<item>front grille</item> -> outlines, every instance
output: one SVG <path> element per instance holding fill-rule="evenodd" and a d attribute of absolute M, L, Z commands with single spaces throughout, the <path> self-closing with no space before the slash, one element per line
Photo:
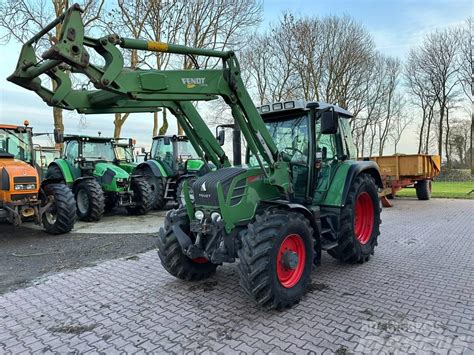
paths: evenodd
<path fill-rule="evenodd" d="M 128 181 L 126 180 L 122 180 L 124 181 L 118 181 L 116 182 L 117 186 L 117 187 L 122 188 L 126 188 L 128 183 Z"/>
<path fill-rule="evenodd" d="M 240 168 L 232 167 L 230 168 L 223 168 L 205 175 L 196 180 L 193 186 L 195 202 L 196 205 L 213 206 L 218 206 L 217 183 L 220 182 L 222 186 L 224 197 L 227 196 L 230 185 L 234 178 L 243 173 L 247 170 Z"/>
<path fill-rule="evenodd" d="M 11 200 L 14 201 L 19 201 L 24 199 L 35 200 L 37 199 L 37 194 L 24 193 L 22 194 L 12 194 L 11 196 Z"/>
<path fill-rule="evenodd" d="M 35 184 L 36 182 L 36 177 L 34 176 L 23 176 L 19 177 L 14 177 L 14 183 L 28 184 Z"/>

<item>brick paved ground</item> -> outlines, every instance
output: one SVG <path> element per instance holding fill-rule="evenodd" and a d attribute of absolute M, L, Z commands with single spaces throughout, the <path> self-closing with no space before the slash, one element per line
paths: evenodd
<path fill-rule="evenodd" d="M 236 267 L 232 265 L 221 267 L 214 278 L 200 283 L 185 283 L 171 277 L 161 267 L 155 252 L 142 253 L 138 260 L 114 260 L 97 266 L 54 275 L 38 281 L 36 285 L 3 295 L 0 299 L 0 352 L 76 352 L 97 351 L 109 353 L 124 352 L 177 352 L 190 351 L 227 353 L 240 352 L 279 353 L 283 352 L 302 353 L 310 351 L 331 353 L 392 351 L 409 352 L 466 352 L 473 351 L 474 316 L 473 293 L 474 286 L 473 201 L 437 200 L 427 201 L 405 200 L 396 202 L 396 206 L 383 212 L 382 236 L 374 258 L 368 264 L 353 266 L 342 265 L 325 255 L 321 267 L 314 272 L 311 290 L 300 304 L 287 312 L 266 312 L 258 310 L 239 288 Z"/>

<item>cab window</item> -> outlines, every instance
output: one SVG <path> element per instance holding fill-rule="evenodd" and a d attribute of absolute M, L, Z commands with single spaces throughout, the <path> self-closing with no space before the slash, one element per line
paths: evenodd
<path fill-rule="evenodd" d="M 332 160 L 337 155 L 337 151 L 335 139 L 335 135 L 333 134 L 321 134 L 320 125 L 320 121 L 316 121 L 316 133 L 317 151 L 321 152 L 326 151 L 326 160 Z"/>
<path fill-rule="evenodd" d="M 66 160 L 70 161 L 70 162 L 74 163 L 74 160 L 77 159 L 78 155 L 78 142 L 76 141 L 71 141 L 67 144 L 67 148 L 65 154 Z"/>

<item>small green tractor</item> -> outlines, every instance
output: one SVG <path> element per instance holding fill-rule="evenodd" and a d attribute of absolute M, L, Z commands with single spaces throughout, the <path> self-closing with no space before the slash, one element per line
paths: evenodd
<path fill-rule="evenodd" d="M 241 286 L 260 306 L 282 310 L 299 302 L 309 286 L 313 267 L 320 263 L 323 249 L 338 260 L 348 263 L 362 263 L 369 260 L 378 241 L 381 209 L 377 190 L 383 187 L 378 165 L 371 161 L 357 161 L 349 123 L 352 115 L 342 108 L 318 102 L 292 100 L 255 107 L 242 79 L 240 67 L 234 51 L 219 51 L 120 37 L 114 34 L 99 38 L 85 37 L 80 6 L 74 5 L 24 45 L 15 72 L 7 79 L 34 92 L 50 105 L 87 114 L 141 112 L 156 111 L 160 106 L 169 109 L 177 119 L 202 161 L 208 166 L 212 163 L 217 169 L 199 177 L 191 184 L 188 179 L 183 186 L 184 206 L 168 212 L 158 239 L 158 254 L 164 269 L 178 278 L 190 281 L 208 279 L 220 265 L 237 261 Z M 217 139 L 194 107 L 192 102 L 214 100 L 220 96 L 230 108 L 235 122 L 234 130 L 243 133 L 247 149 L 245 164 L 239 165 L 240 151 L 234 151 L 234 167 L 230 162 Z M 120 48 L 209 57 L 219 60 L 222 66 L 211 69 L 173 70 L 127 70 Z M 56 43 L 37 62 L 34 43 L 60 23 L 62 31 Z M 74 71 L 86 75 L 95 86 L 93 90 L 73 90 L 67 71 Z M 41 84 L 41 74 L 48 74 L 57 84 L 54 91 Z M 105 64 L 92 64 L 89 51 L 104 58 Z"/>
<path fill-rule="evenodd" d="M 162 209 L 168 201 L 176 201 L 180 205 L 184 205 L 183 185 L 185 181 L 194 181 L 197 176 L 201 176 L 211 170 L 213 165 L 205 164 L 203 160 L 199 158 L 195 150 L 187 137 L 182 135 L 175 135 L 171 136 L 157 136 L 153 138 L 150 154 L 147 156 L 146 161 L 137 166 L 136 174 L 145 175 L 152 189 L 154 197 L 154 209 Z"/>
<path fill-rule="evenodd" d="M 130 214 L 139 215 L 146 214 L 151 207 L 151 190 L 149 185 L 143 177 L 130 174 L 115 164 L 116 159 L 114 151 L 113 139 L 102 137 L 65 136 L 62 159 L 57 159 L 49 165 L 46 177 L 60 180 L 72 188 L 76 201 L 78 218 L 85 221 L 99 221 L 106 209 L 110 210 L 117 206 L 126 208 Z"/>

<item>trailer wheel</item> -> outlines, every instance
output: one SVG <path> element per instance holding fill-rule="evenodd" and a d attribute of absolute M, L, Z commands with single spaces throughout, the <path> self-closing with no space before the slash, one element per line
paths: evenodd
<path fill-rule="evenodd" d="M 243 288 L 257 303 L 266 308 L 275 309 L 283 309 L 291 307 L 299 302 L 306 291 L 309 284 L 313 265 L 314 244 L 313 231 L 308 220 L 301 214 L 284 210 L 274 210 L 266 212 L 249 225 L 247 231 L 242 236 L 242 247 L 238 252 L 240 262 L 238 268 L 240 276 L 240 283 Z"/>
<path fill-rule="evenodd" d="M 353 180 L 345 205 L 341 213 L 341 234 L 339 244 L 334 248 L 328 250 L 329 254 L 338 260 L 349 263 L 362 263 L 369 260 L 371 254 L 374 255 L 374 249 L 377 244 L 377 238 L 380 233 L 379 228 L 381 222 L 380 215 L 381 210 L 375 181 L 370 175 L 362 173 Z"/>
<path fill-rule="evenodd" d="M 160 231 L 157 243 L 159 257 L 164 268 L 172 275 L 180 279 L 191 281 L 195 281 L 207 279 L 215 273 L 217 265 L 212 263 L 208 259 L 202 258 L 198 258 L 193 260 L 187 257 L 183 252 L 177 238 L 172 229 L 172 225 L 179 225 L 187 235 L 190 233 L 189 224 L 189 219 L 185 208 L 169 211 L 166 216 L 164 226 Z"/>
<path fill-rule="evenodd" d="M 430 180 L 420 180 L 416 182 L 415 187 L 416 191 L 416 195 L 419 200 L 429 200 L 431 197 L 432 185 L 432 181 Z"/>
<path fill-rule="evenodd" d="M 76 206 L 74 196 L 69 187 L 63 184 L 48 184 L 42 189 L 41 194 L 43 199 L 42 203 L 47 203 L 47 196 L 53 196 L 54 202 L 52 206 L 42 214 L 42 223 L 46 232 L 54 235 L 66 233 L 73 229 L 76 219 Z"/>
<path fill-rule="evenodd" d="M 143 178 L 137 177 L 139 178 L 133 178 L 131 182 L 131 188 L 134 194 L 133 201 L 135 204 L 135 206 L 128 206 L 127 210 L 130 214 L 137 215 L 144 215 L 151 209 L 153 201 L 152 198 L 151 188 L 147 181 Z"/>
<path fill-rule="evenodd" d="M 105 197 L 101 185 L 94 179 L 85 179 L 78 184 L 75 190 L 75 195 L 77 207 L 77 214 L 80 220 L 91 222 L 100 220 L 104 212 L 105 206 Z"/>

